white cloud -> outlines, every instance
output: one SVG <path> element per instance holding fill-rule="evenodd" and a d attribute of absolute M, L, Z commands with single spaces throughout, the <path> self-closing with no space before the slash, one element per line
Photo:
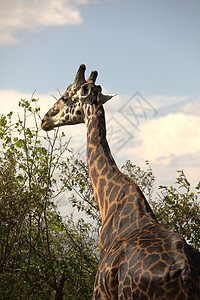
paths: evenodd
<path fill-rule="evenodd" d="M 175 156 L 186 155 L 184 154 L 193 153 L 199 151 L 200 142 L 200 118 L 196 116 L 181 114 L 180 112 L 175 114 L 168 114 L 167 116 L 159 118 L 156 120 L 152 120 L 145 124 L 141 124 L 141 135 L 143 136 L 142 147 L 146 155 L 150 154 L 150 159 L 154 160 L 164 160 L 168 161 Z"/>
<path fill-rule="evenodd" d="M 189 96 L 175 96 L 157 95 L 153 95 L 151 96 L 147 96 L 147 100 L 155 106 L 158 111 L 159 115 L 164 114 L 168 114 L 170 110 L 171 112 L 173 108 L 174 107 L 180 107 L 181 103 L 185 102 L 185 101 L 189 100 Z"/>
<path fill-rule="evenodd" d="M 12 111 L 16 114 L 21 110 L 18 104 L 21 99 L 30 100 L 32 96 L 31 93 L 26 93 L 18 91 L 12 90 L 0 90 L 0 97 L 1 109 L 0 113 L 3 114 L 7 114 L 11 111 Z M 44 104 L 43 105 L 42 113 L 45 113 L 50 108 L 49 105 L 51 106 L 56 101 L 50 95 L 46 94 L 39 95 L 35 94 L 34 97 L 35 98 L 37 99 L 40 98 L 40 103 Z"/>
<path fill-rule="evenodd" d="M 0 32 L 0 46 L 13 45 L 15 45 L 19 43 L 19 41 L 14 37 L 8 33 L 1 33 L 1 30 Z"/>
<path fill-rule="evenodd" d="M 116 96 L 109 102 L 105 106 L 107 122 L 107 129 L 109 129 L 110 122 L 116 132 L 113 137 L 113 140 L 108 137 L 112 153 L 120 167 L 128 158 L 137 165 L 144 166 L 145 160 L 149 160 L 152 166 L 157 179 L 157 184 L 169 184 L 174 183 L 176 176 L 176 170 L 183 169 L 191 182 L 196 184 L 199 179 L 200 155 L 200 120 L 199 116 L 190 114 L 182 111 L 182 106 L 178 112 L 169 114 L 154 118 L 149 119 L 141 123 L 138 132 L 117 110 L 127 100 L 122 97 Z M 22 99 L 31 99 L 31 94 L 14 91 L 5 91 L 0 90 L 1 113 L 6 114 L 11 111 L 14 111 L 16 116 L 20 109 L 17 102 Z M 65 132 L 67 141 L 71 136 L 72 138 L 70 145 L 77 153 L 86 143 L 86 129 L 84 124 L 73 126 L 64 126 L 61 130 Z M 51 108 L 55 101 L 49 94 L 36 94 L 35 97 L 40 99 L 39 103 L 41 110 L 41 117 Z M 116 138 L 119 138 L 119 144 L 124 137 L 124 139 L 128 138 L 124 129 L 134 136 L 115 154 L 116 144 Z M 124 125 L 121 131 L 120 124 Z M 83 152 L 83 158 L 85 158 L 85 152 Z"/>
<path fill-rule="evenodd" d="M 180 108 L 180 111 L 186 114 L 197 115 L 195 116 L 200 116 L 200 96 L 194 101 L 192 101 L 184 105 Z"/>
<path fill-rule="evenodd" d="M 126 150 L 131 150 L 133 155 L 134 153 L 138 159 L 147 159 L 153 162 L 159 162 L 165 164 L 169 164 L 174 158 L 189 154 L 198 153 L 200 150 L 200 118 L 196 116 L 191 115 L 187 115 L 179 113 L 175 113 L 173 114 L 169 114 L 166 116 L 151 120 L 147 122 L 140 125 L 140 131 L 135 133 L 135 140 L 137 141 L 136 146 Z"/>
<path fill-rule="evenodd" d="M 17 44 L 18 40 L 14 37 L 17 31 L 26 29 L 29 30 L 36 30 L 41 27 L 46 26 L 72 25 L 77 24 L 81 24 L 83 21 L 82 17 L 78 8 L 78 4 L 86 4 L 88 0 L 82 0 L 77 1 L 67 0 L 42 0 L 44 1 L 36 0 L 15 0 L 17 1 L 9 0 L 5 1 L 1 0 L 0 3 L 0 46 L 6 45 Z"/>
<path fill-rule="evenodd" d="M 137 165 L 143 166 L 146 159 L 149 160 L 157 179 L 156 180 L 158 185 L 163 184 L 173 184 L 177 175 L 176 171 L 183 169 L 190 182 L 195 185 L 199 179 L 199 170 L 200 164 L 199 160 L 200 154 L 200 120 L 199 116 L 192 115 L 181 113 L 171 113 L 159 118 L 150 120 L 140 125 L 140 131 L 134 131 L 134 139 L 131 140 L 128 145 L 121 150 L 117 155 L 120 162 L 129 159 Z M 124 121 L 124 125 L 128 128 L 128 123 Z"/>
<path fill-rule="evenodd" d="M 128 158 L 134 163 L 143 167 L 145 160 L 149 160 L 157 179 L 158 184 L 173 184 L 177 175 L 176 171 L 183 169 L 191 182 L 195 185 L 199 179 L 200 155 L 200 118 L 199 99 L 192 102 L 188 96 L 176 96 L 154 95 L 145 97 L 150 104 L 158 111 L 155 117 L 150 111 L 146 119 L 142 117 L 142 110 L 134 110 L 138 115 L 139 122 L 138 131 L 129 121 L 131 117 L 133 123 L 135 123 L 134 116 L 126 112 L 128 118 L 126 118 L 119 113 L 119 109 L 128 100 L 118 95 L 105 105 L 106 115 L 108 120 L 113 116 L 119 121 L 128 132 L 132 134 L 133 138 L 131 139 L 114 155 L 119 165 L 123 164 Z M 135 98 L 129 106 L 134 108 L 138 105 Z M 112 153 L 115 149 L 113 139 L 110 143 Z M 184 104 L 187 100 L 188 104 Z M 114 121 L 112 126 L 115 126 Z M 113 128 L 117 130 L 118 128 Z M 124 138 L 126 137 L 124 133 Z"/>

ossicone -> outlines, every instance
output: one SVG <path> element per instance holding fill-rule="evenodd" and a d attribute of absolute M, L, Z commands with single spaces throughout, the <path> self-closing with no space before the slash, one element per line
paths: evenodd
<path fill-rule="evenodd" d="M 86 66 L 83 64 L 81 64 L 78 70 L 74 80 L 73 85 L 77 86 L 81 85 L 86 82 L 85 78 L 85 74 Z"/>
<path fill-rule="evenodd" d="M 95 84 L 96 79 L 98 75 L 98 73 L 95 69 L 95 71 L 92 71 L 87 81 L 88 83 L 92 83 Z"/>

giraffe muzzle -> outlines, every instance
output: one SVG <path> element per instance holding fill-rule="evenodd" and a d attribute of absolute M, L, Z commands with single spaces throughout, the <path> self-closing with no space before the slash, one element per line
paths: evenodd
<path fill-rule="evenodd" d="M 54 128 L 53 124 L 48 123 L 45 119 L 43 119 L 41 124 L 41 128 L 45 131 L 49 131 L 53 129 Z"/>

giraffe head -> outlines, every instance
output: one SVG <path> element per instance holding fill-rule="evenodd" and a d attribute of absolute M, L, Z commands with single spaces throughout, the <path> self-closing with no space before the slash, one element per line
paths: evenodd
<path fill-rule="evenodd" d="M 82 123 L 87 122 L 87 114 L 89 107 L 93 104 L 98 104 L 98 102 L 102 104 L 106 103 L 110 99 L 115 95 L 103 95 L 101 92 L 101 86 L 95 85 L 95 82 L 98 74 L 97 71 L 93 71 L 86 82 L 84 74 L 86 69 L 85 64 L 81 64 L 79 68 L 75 77 L 73 84 L 69 85 L 67 89 L 61 97 L 45 115 L 42 121 L 41 127 L 46 131 L 48 131 L 56 127 L 59 127 L 65 125 L 70 125 Z"/>

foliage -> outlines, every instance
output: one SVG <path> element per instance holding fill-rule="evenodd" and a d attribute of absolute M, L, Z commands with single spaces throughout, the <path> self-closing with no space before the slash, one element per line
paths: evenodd
<path fill-rule="evenodd" d="M 196 188 L 197 192 L 196 193 L 191 190 L 190 184 L 187 179 L 183 171 L 178 171 L 178 175 L 176 183 L 177 187 L 173 186 L 168 187 L 164 186 L 160 186 L 160 190 L 159 199 L 153 202 L 153 208 L 157 218 L 160 224 L 164 227 L 170 230 L 180 233 L 187 241 L 190 244 L 195 248 L 200 250 L 200 203 L 198 197 L 200 186 L 200 181 Z"/>
<path fill-rule="evenodd" d="M 93 228 L 80 219 L 76 225 L 70 217 L 65 223 L 59 213 L 53 201 L 57 195 L 65 191 L 57 179 L 56 172 L 60 171 L 60 177 L 65 176 L 62 170 L 63 163 L 62 159 L 63 153 L 67 151 L 68 142 L 63 142 L 64 135 L 59 136 L 57 129 L 51 136 L 44 133 L 41 137 L 39 108 L 35 99 L 31 99 L 31 101 L 21 100 L 20 105 L 23 111 L 23 118 L 19 117 L 16 123 L 12 123 L 12 113 L 0 116 L 0 136 L 1 140 L 0 167 L 0 237 L 1 241 L 0 248 L 0 299 L 64 299 L 87 299 L 91 297 L 97 265 L 97 243 Z M 31 117 L 35 124 L 34 128 L 28 126 Z"/>
<path fill-rule="evenodd" d="M 67 160 L 62 162 L 62 172 L 64 176 L 61 178 L 63 188 L 67 188 L 68 190 L 72 191 L 68 200 L 70 201 L 73 207 L 75 207 L 80 211 L 84 211 L 88 217 L 92 219 L 95 224 L 96 229 L 97 229 L 96 233 L 98 234 L 99 228 L 101 226 L 101 222 L 99 209 L 94 197 L 91 183 L 89 179 L 88 166 L 79 158 L 72 155 Z"/>
<path fill-rule="evenodd" d="M 147 168 L 147 170 L 143 170 L 138 166 L 134 165 L 130 160 L 127 160 L 125 164 L 122 167 L 122 171 L 132 179 L 140 188 L 145 195 L 146 199 L 151 203 L 153 194 L 153 189 L 155 181 L 155 177 L 154 177 L 152 169 L 148 161 L 145 161 L 145 164 Z"/>
<path fill-rule="evenodd" d="M 99 211 L 94 197 L 88 174 L 88 168 L 85 163 L 75 156 L 69 148 L 69 141 L 65 141 L 64 133 L 59 134 L 59 130 L 53 130 L 51 135 L 40 131 L 40 111 L 37 100 L 33 98 L 29 101 L 21 100 L 19 104 L 24 115 L 18 118 L 17 123 L 12 122 L 13 114 L 0 115 L 0 241 L 0 299 L 23 299 L 53 299 L 57 300 L 66 299 L 88 299 L 92 298 L 93 285 L 98 263 L 98 234 L 101 223 Z M 191 191 L 190 185 L 183 172 L 179 170 L 176 186 L 160 187 L 158 199 L 153 200 L 153 192 L 155 180 L 150 164 L 146 161 L 146 171 L 128 161 L 122 167 L 122 171 L 138 184 L 150 203 L 161 225 L 171 230 L 181 233 L 189 243 L 198 249 L 200 248 L 200 209 L 198 199 L 200 191 L 200 181 L 196 188 L 196 193 Z M 68 201 L 78 210 L 85 213 L 90 223 L 80 219 L 75 223 L 72 216 L 67 216 L 65 220 L 61 217 L 55 202 L 58 196 L 62 197 L 64 192 L 68 197 Z"/>

